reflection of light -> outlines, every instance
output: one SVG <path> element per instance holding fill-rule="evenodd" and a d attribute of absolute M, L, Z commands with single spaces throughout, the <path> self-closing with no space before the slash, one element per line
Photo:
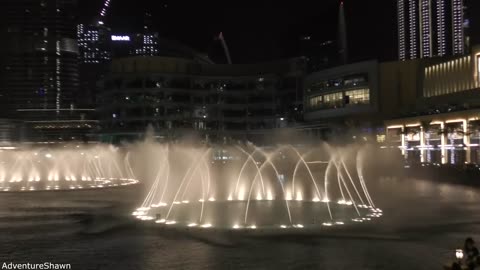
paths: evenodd
<path fill-rule="evenodd" d="M 154 222 L 158 223 L 164 223 L 167 221 L 165 219 L 161 219 Z"/>
<path fill-rule="evenodd" d="M 204 224 L 200 226 L 203 228 L 208 228 L 212 227 L 212 224 L 206 223 L 208 224 Z"/>
<path fill-rule="evenodd" d="M 188 227 L 195 227 L 198 225 L 195 223 L 192 223 L 188 224 Z"/>

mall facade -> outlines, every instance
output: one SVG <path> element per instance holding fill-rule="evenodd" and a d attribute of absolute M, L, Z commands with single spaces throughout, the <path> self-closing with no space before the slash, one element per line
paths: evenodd
<path fill-rule="evenodd" d="M 405 117 L 401 117 L 385 121 L 386 125 L 388 147 L 399 147 L 407 160 L 411 162 L 420 162 L 444 164 L 480 163 L 480 82 L 479 78 L 480 58 L 480 48 L 476 47 L 470 55 L 455 57 L 435 63 L 425 65 L 423 69 L 422 91 L 417 101 L 418 114 Z"/>
<path fill-rule="evenodd" d="M 205 141 L 225 142 L 232 140 L 253 141 L 260 143 L 267 141 L 280 129 L 302 120 L 303 95 L 302 80 L 304 75 L 305 63 L 303 57 L 268 63 L 245 65 L 229 65 L 213 64 L 199 59 L 159 56 L 152 57 L 130 57 L 113 60 L 111 70 L 99 84 L 101 91 L 97 101 L 99 105 L 98 112 L 102 129 L 101 134 L 101 141 L 116 142 L 124 140 L 134 140 L 142 137 L 148 127 L 154 130 L 158 140 L 174 140 L 193 137 Z"/>

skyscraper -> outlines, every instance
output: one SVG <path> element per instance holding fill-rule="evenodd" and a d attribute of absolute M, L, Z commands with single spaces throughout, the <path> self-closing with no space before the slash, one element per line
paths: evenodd
<path fill-rule="evenodd" d="M 61 110 L 73 107 L 72 94 L 78 89 L 78 48 L 76 40 L 74 15 L 76 0 L 4 0 L 2 4 L 1 18 L 3 22 L 2 35 L 3 42 L 1 67 L 4 74 L 0 86 L 2 91 L 3 102 L 7 109 L 4 116 L 19 118 L 23 120 L 31 120 L 28 111 L 51 111 L 53 115 L 60 114 Z"/>
<path fill-rule="evenodd" d="M 398 32 L 398 39 L 399 59 L 402 60 L 450 55 L 462 55 L 467 51 L 466 34 L 465 5 L 464 0 L 397 0 Z"/>
<path fill-rule="evenodd" d="M 76 37 L 76 14 L 77 0 L 3 0 L 0 11 L 2 46 L 0 53 L 0 66 L 1 70 L 0 87 L 0 117 L 12 119 L 23 126 L 22 130 L 26 130 L 25 139 L 33 141 L 45 141 L 78 139 L 85 134 L 85 130 L 92 128 L 92 121 L 86 120 L 87 110 L 77 109 L 77 104 L 75 96 L 79 88 L 78 44 Z"/>

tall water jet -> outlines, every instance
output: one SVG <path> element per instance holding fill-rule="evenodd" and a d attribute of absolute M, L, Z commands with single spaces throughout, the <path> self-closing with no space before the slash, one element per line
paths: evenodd
<path fill-rule="evenodd" d="M 294 147 L 290 145 L 266 148 L 259 148 L 253 145 L 215 146 L 191 146 L 180 144 L 163 145 L 157 144 L 151 148 L 168 149 L 170 151 L 157 151 L 152 159 L 160 162 L 155 167 L 155 175 L 143 204 L 132 214 L 139 219 L 145 221 L 154 220 L 155 224 L 198 229 L 214 228 L 230 230 L 287 229 L 302 229 L 340 226 L 345 224 L 369 221 L 373 217 L 380 217 L 382 211 L 375 206 L 367 188 L 367 184 L 362 171 L 357 165 L 361 157 L 356 151 L 337 148 L 324 144 L 318 147 Z"/>

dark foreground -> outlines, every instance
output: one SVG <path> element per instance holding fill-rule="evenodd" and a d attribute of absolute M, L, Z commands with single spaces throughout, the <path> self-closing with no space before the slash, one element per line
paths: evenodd
<path fill-rule="evenodd" d="M 0 193 L 0 262 L 28 263 L 70 263 L 74 269 L 280 269 L 441 269 L 442 264 L 452 259 L 455 248 L 460 247 L 464 237 L 471 236 L 480 241 L 480 217 L 480 191 L 470 187 L 408 179 L 383 178 L 369 183 L 370 192 L 378 206 L 384 210 L 384 216 L 375 223 L 320 236 L 293 236 L 250 238 L 231 236 L 220 240 L 213 230 L 211 238 L 188 236 L 184 234 L 150 228 L 132 219 L 130 214 L 140 199 L 140 186 L 120 189 L 49 193 Z"/>

